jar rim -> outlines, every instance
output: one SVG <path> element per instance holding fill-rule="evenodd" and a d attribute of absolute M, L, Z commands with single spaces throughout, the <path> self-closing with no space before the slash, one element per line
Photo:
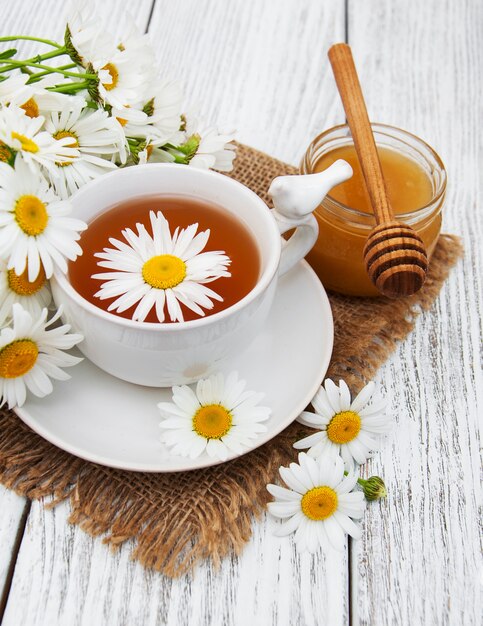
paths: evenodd
<path fill-rule="evenodd" d="M 418 209 L 405 213 L 399 213 L 396 218 L 406 222 L 419 218 L 423 215 L 443 198 L 446 190 L 447 179 L 447 175 L 445 167 L 439 155 L 429 144 L 419 137 L 410 132 L 395 126 L 378 122 L 371 122 L 371 127 L 377 132 L 385 131 L 392 138 L 398 140 L 399 138 L 390 132 L 395 131 L 412 140 L 418 144 L 429 153 L 440 171 L 441 178 L 438 187 L 430 201 Z M 330 200 L 330 210 L 340 210 L 355 218 L 374 218 L 374 214 L 369 214 L 349 206 L 337 200 L 331 196 L 329 191 L 326 197 Z M 304 162 L 308 155 L 309 150 L 321 141 L 328 135 L 340 130 L 346 129 L 350 132 L 349 124 L 339 124 L 324 131 L 315 137 L 309 145 L 304 155 L 302 162 L 302 166 L 304 166 Z"/>

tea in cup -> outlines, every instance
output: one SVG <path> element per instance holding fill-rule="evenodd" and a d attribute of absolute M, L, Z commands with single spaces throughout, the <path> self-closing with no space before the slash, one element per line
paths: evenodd
<path fill-rule="evenodd" d="M 321 173 L 302 177 L 294 176 L 275 179 L 271 188 L 275 209 L 271 210 L 255 193 L 235 180 L 214 172 L 171 164 L 148 164 L 114 171 L 87 184 L 72 197 L 73 215 L 87 222 L 88 226 L 80 241 L 84 254 L 72 263 L 67 274 L 56 271 L 52 280 L 52 291 L 57 306 L 63 305 L 63 317 L 85 339 L 78 347 L 94 364 L 116 377 L 137 384 L 159 387 L 190 383 L 222 369 L 228 361 L 245 350 L 261 329 L 268 316 L 280 275 L 290 270 L 310 249 L 317 239 L 318 227 L 311 213 L 332 186 L 346 179 L 353 171 L 342 160 Z M 113 309 L 113 302 L 122 297 L 116 282 L 110 291 L 108 281 L 115 281 L 112 259 L 119 259 L 130 245 L 143 247 L 156 236 L 149 229 L 169 229 L 170 239 L 180 242 L 210 229 L 205 251 L 219 253 L 221 276 L 206 285 L 218 298 L 207 296 L 212 305 L 189 308 L 182 297 L 177 299 L 182 321 L 171 321 L 168 299 L 173 297 L 155 292 L 148 303 L 153 305 L 142 320 L 131 318 L 138 302 L 134 296 Z M 294 233 L 283 246 L 280 234 L 293 229 Z M 156 258 L 175 255 L 157 248 Z M 109 296 L 103 299 L 97 295 L 104 288 Z M 167 307 L 154 304 L 157 295 Z M 104 271 L 107 288 L 100 279 Z M 142 284 L 140 294 L 150 290 Z M 170 290 L 159 283 L 158 290 Z"/>

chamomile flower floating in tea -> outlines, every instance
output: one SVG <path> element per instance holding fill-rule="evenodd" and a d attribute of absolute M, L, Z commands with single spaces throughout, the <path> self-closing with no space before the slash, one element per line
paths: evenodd
<path fill-rule="evenodd" d="M 38 397 L 44 397 L 54 390 L 50 379 L 67 380 L 71 377 L 60 368 L 74 366 L 82 360 L 64 352 L 82 341 L 82 335 L 69 333 L 70 325 L 63 325 L 49 329 L 60 317 L 60 311 L 49 321 L 47 321 L 47 309 L 43 309 L 41 315 L 35 318 L 19 304 L 15 303 L 12 309 L 12 325 L 2 329 L 0 333 L 0 407 L 7 403 L 9 408 L 24 405 L 27 389 Z"/>
<path fill-rule="evenodd" d="M 176 228 L 172 236 L 168 222 L 160 211 L 156 213 L 150 211 L 151 236 L 143 224 L 137 224 L 137 233 L 128 228 L 122 231 L 125 242 L 111 238 L 110 243 L 114 246 L 94 255 L 102 260 L 97 264 L 113 271 L 93 275 L 92 278 L 104 281 L 95 296 L 102 300 L 116 298 L 108 307 L 108 311 L 123 312 L 137 304 L 131 319 L 143 322 L 153 307 L 159 322 L 165 321 L 165 305 L 171 322 L 184 320 L 181 304 L 201 316 L 205 315 L 204 309 L 212 309 L 214 300 L 222 301 L 222 297 L 205 285 L 222 277 L 229 277 L 228 267 L 231 261 L 222 251 L 202 252 L 208 242 L 210 231 L 206 230 L 197 234 L 198 224 L 193 224 L 184 229 Z"/>
<path fill-rule="evenodd" d="M 48 307 L 51 301 L 51 294 L 49 285 L 42 265 L 36 279 L 32 283 L 28 278 L 28 267 L 21 275 L 17 275 L 13 269 L 7 269 L 7 265 L 5 261 L 0 260 L 0 325 L 3 325 L 10 317 L 12 313 L 12 307 L 14 303 L 18 303 L 22 305 L 25 310 L 30 313 L 33 318 L 37 318 L 41 313 L 44 308 Z"/>
<path fill-rule="evenodd" d="M 285 536 L 295 532 L 295 542 L 301 551 L 315 552 L 318 547 L 325 548 L 330 545 L 340 551 L 344 550 L 346 533 L 357 540 L 361 533 L 360 527 L 352 520 L 362 518 L 365 508 L 364 494 L 360 490 L 354 491 L 358 478 L 353 475 L 344 476 L 344 463 L 341 457 L 326 456 L 315 459 L 304 453 L 299 453 L 299 463 L 291 463 L 289 467 L 279 467 L 279 473 L 287 488 L 271 484 L 267 485 L 268 492 L 275 497 L 275 501 L 268 503 L 268 510 L 274 517 L 284 520 L 275 533 L 279 536 Z"/>
<path fill-rule="evenodd" d="M 369 382 L 359 393 L 351 404 L 351 395 L 347 385 L 342 379 L 337 387 L 331 379 L 326 379 L 324 386 L 321 387 L 311 402 L 316 413 L 305 411 L 297 418 L 299 422 L 307 426 L 321 430 L 295 443 L 294 447 L 298 449 L 309 448 L 308 454 L 313 457 L 340 453 L 348 468 L 352 468 L 355 462 L 360 464 L 365 462 L 370 456 L 370 452 L 377 449 L 378 443 L 374 437 L 389 431 L 391 427 L 391 419 L 386 415 L 387 401 L 380 397 L 373 399 L 376 388 L 375 382 Z"/>
<path fill-rule="evenodd" d="M 4 145 L 12 151 L 13 155 L 17 155 L 16 162 L 21 158 L 29 165 L 32 176 L 35 176 L 39 166 L 44 166 L 54 177 L 56 174 L 55 162 L 67 162 L 78 155 L 78 151 L 71 146 L 72 139 L 67 137 L 56 139 L 49 133 L 43 130 L 44 117 L 40 116 L 34 117 L 29 117 L 24 110 L 11 105 L 10 107 L 0 106 L 0 145 Z M 5 160 L 2 156 L 0 151 L 0 160 Z"/>
<path fill-rule="evenodd" d="M 71 207 L 69 202 L 60 200 L 40 173 L 34 175 L 23 161 L 17 157 L 14 168 L 4 163 L 0 163 L 0 257 L 6 260 L 8 269 L 14 269 L 17 275 L 22 275 L 28 265 L 28 278 L 31 283 L 37 279 L 42 263 L 47 279 L 52 276 L 54 265 L 58 266 L 63 272 L 67 271 L 66 259 L 74 260 L 82 251 L 77 242 L 80 236 L 79 232 L 86 228 L 86 223 L 70 217 Z"/>
<path fill-rule="evenodd" d="M 246 382 L 239 379 L 236 372 L 232 372 L 225 378 L 223 374 L 212 375 L 207 379 L 198 381 L 195 391 L 186 385 L 173 387 L 173 403 L 164 402 L 157 404 L 164 419 L 160 424 L 162 431 L 161 441 L 170 448 L 171 453 L 192 458 L 196 458 L 206 450 L 207 454 L 222 461 L 226 460 L 231 452 L 242 454 L 266 428 L 263 422 L 269 418 L 271 411 L 268 407 L 258 406 L 264 394 L 245 390 Z"/>
<path fill-rule="evenodd" d="M 77 154 L 73 159 L 66 161 L 59 161 L 55 163 L 56 175 L 51 177 L 51 182 L 57 194 L 64 199 L 68 197 L 84 184 L 109 170 L 116 169 L 116 164 L 104 157 L 125 153 L 124 145 L 125 139 L 114 119 L 109 117 L 107 112 L 99 110 L 92 110 L 76 107 L 73 111 L 66 109 L 60 113 L 52 113 L 45 123 L 45 128 L 55 139 L 70 138 L 69 146 L 77 149 Z"/>

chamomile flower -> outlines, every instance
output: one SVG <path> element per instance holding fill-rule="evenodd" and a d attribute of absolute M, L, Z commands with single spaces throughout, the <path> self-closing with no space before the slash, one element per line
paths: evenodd
<path fill-rule="evenodd" d="M 123 126 L 126 137 L 143 138 L 154 141 L 156 145 L 162 145 L 168 142 L 177 142 L 181 118 L 181 105 L 182 93 L 178 83 L 165 81 L 159 79 L 147 88 L 147 97 L 144 103 L 138 105 L 146 115 L 144 120 L 140 118 L 136 120 L 126 118 Z M 124 113 L 116 111 L 116 116 Z"/>
<path fill-rule="evenodd" d="M 49 285 L 42 265 L 39 274 L 33 282 L 28 281 L 28 267 L 21 275 L 17 275 L 13 269 L 7 269 L 7 264 L 2 260 L 0 260 L 0 327 L 10 318 L 12 311 L 12 307 L 14 303 L 20 303 L 35 319 L 39 316 L 43 308 L 48 307 L 51 301 L 51 294 Z"/>
<path fill-rule="evenodd" d="M 347 384 L 341 380 L 338 387 L 331 379 L 326 379 L 325 384 L 319 390 L 312 401 L 315 413 L 305 411 L 298 417 L 298 421 L 307 426 L 321 430 L 295 443 L 294 447 L 298 449 L 309 448 L 308 454 L 313 457 L 329 454 L 340 454 L 349 469 L 353 467 L 354 461 L 360 464 L 365 462 L 369 457 L 371 452 L 377 449 L 378 443 L 374 437 L 389 431 L 391 427 L 391 420 L 386 414 L 387 402 L 384 398 L 378 397 L 374 399 L 376 387 L 375 382 L 370 382 L 365 386 L 351 403 L 351 395 Z"/>
<path fill-rule="evenodd" d="M 117 49 L 109 58 L 107 62 L 102 64 L 98 61 L 94 61 L 93 66 L 98 73 L 99 79 L 99 83 L 98 88 L 100 97 L 104 104 L 107 104 L 118 109 L 128 108 L 139 99 L 139 95 L 145 91 L 149 75 L 147 71 L 140 68 L 141 60 L 141 56 L 137 51 L 119 50 Z"/>
<path fill-rule="evenodd" d="M 365 508 L 364 494 L 360 490 L 354 491 L 358 478 L 353 475 L 344 476 L 344 463 L 340 456 L 313 458 L 304 453 L 300 453 L 298 459 L 299 463 L 291 463 L 289 467 L 280 467 L 279 473 L 288 488 L 271 484 L 267 485 L 268 492 L 275 497 L 275 501 L 268 503 L 268 510 L 274 517 L 285 520 L 274 533 L 279 536 L 285 536 L 295 532 L 295 541 L 299 550 L 313 553 L 320 547 L 325 548 L 330 545 L 340 551 L 344 550 L 346 533 L 356 539 L 360 538 L 361 532 L 359 525 L 352 520 L 362 518 Z"/>
<path fill-rule="evenodd" d="M 38 173 L 34 175 L 23 161 L 17 157 L 14 168 L 0 162 L 0 257 L 6 260 L 8 269 L 14 269 L 17 275 L 23 274 L 28 262 L 28 280 L 32 282 L 37 279 L 42 263 L 47 279 L 52 276 L 54 265 L 58 266 L 63 272 L 67 271 L 66 258 L 73 260 L 83 252 L 77 242 L 80 237 L 79 232 L 86 228 L 86 223 L 70 217 L 71 207 L 69 202 L 60 200 L 49 186 L 46 180 Z"/>
<path fill-rule="evenodd" d="M 10 74 L 7 78 L 0 82 L 0 105 L 7 106 L 11 104 L 17 105 L 22 104 L 28 100 L 29 96 L 29 88 L 26 84 L 29 78 L 29 76 L 18 71 Z"/>
<path fill-rule="evenodd" d="M 108 32 L 103 30 L 96 32 L 95 28 L 88 27 L 77 35 L 73 33 L 71 39 L 72 43 L 82 59 L 83 65 L 98 75 L 97 96 L 98 100 L 118 110 L 131 107 L 144 98 L 147 86 L 151 78 L 155 59 L 146 35 L 139 34 L 133 22 L 128 25 L 128 31 L 121 41 L 113 36 Z"/>
<path fill-rule="evenodd" d="M 268 407 L 258 406 L 264 394 L 245 390 L 246 382 L 239 379 L 237 372 L 232 372 L 226 378 L 221 374 L 213 375 L 206 379 L 198 381 L 195 391 L 186 385 L 173 387 L 173 403 L 164 402 L 157 404 L 164 419 L 160 424 L 162 431 L 161 441 L 167 445 L 172 453 L 192 458 L 196 458 L 205 451 L 209 456 L 223 461 L 227 459 L 230 453 L 242 454 L 261 433 L 267 431 L 263 422 L 269 418 L 271 411 Z"/>
<path fill-rule="evenodd" d="M 83 109 L 78 105 L 73 111 L 65 110 L 60 113 L 52 113 L 45 123 L 46 130 L 56 139 L 64 139 L 68 138 L 70 146 L 77 149 L 77 155 L 71 160 L 64 162 L 60 161 L 55 163 L 56 173 L 51 177 L 51 181 L 57 194 L 63 199 L 67 198 L 89 181 L 116 167 L 115 163 L 102 156 L 118 155 L 123 149 L 125 139 L 114 119 L 109 117 L 107 111 Z"/>
<path fill-rule="evenodd" d="M 110 44 L 110 36 L 106 37 L 106 33 L 104 26 L 97 13 L 94 3 L 87 0 L 72 0 L 67 7 L 65 42 L 66 40 L 67 50 L 73 61 L 86 67 L 90 61 L 86 57 L 93 49 Z"/>
<path fill-rule="evenodd" d="M 23 110 L 27 116 L 32 118 L 42 116 L 52 111 L 60 111 L 66 109 L 71 109 L 78 105 L 85 106 L 85 99 L 80 96 L 69 95 L 50 91 L 46 88 L 59 84 L 59 78 L 57 74 L 51 74 L 40 80 L 31 84 L 26 84 L 29 78 L 28 74 L 13 74 L 0 83 L 0 104 L 6 106 L 13 105 Z"/>
<path fill-rule="evenodd" d="M 222 251 L 202 252 L 208 242 L 210 231 L 206 230 L 197 234 L 198 224 L 193 224 L 185 229 L 176 228 L 172 236 L 168 222 L 160 211 L 156 213 L 150 211 L 151 236 L 144 225 L 137 223 L 137 233 L 128 228 L 122 231 L 125 241 L 109 239 L 114 248 L 106 248 L 95 256 L 101 259 L 97 264 L 113 271 L 93 275 L 92 278 L 104 281 L 96 295 L 102 300 L 116 298 L 108 307 L 108 311 L 123 312 L 137 304 L 131 319 L 143 322 L 154 306 L 159 323 L 165 320 L 165 304 L 171 321 L 184 321 L 181 304 L 203 317 L 205 309 L 214 308 L 213 300 L 223 301 L 221 297 L 205 284 L 230 275 L 227 268 L 231 261 Z"/>
<path fill-rule="evenodd" d="M 190 146 L 190 150 L 193 156 L 190 156 L 189 165 L 205 169 L 211 168 L 221 171 L 231 171 L 233 167 L 233 161 L 236 155 L 235 150 L 235 145 L 230 143 L 234 138 L 234 132 L 222 134 L 218 132 L 215 128 L 211 127 L 197 129 L 198 124 L 197 120 L 188 118 L 186 125 L 186 133 L 187 139 L 185 145 Z"/>
<path fill-rule="evenodd" d="M 35 318 L 19 304 L 15 303 L 12 310 L 12 324 L 0 331 L 0 407 L 7 403 L 9 408 L 24 405 L 27 389 L 38 397 L 44 397 L 53 391 L 51 379 L 66 380 L 71 377 L 60 368 L 73 366 L 82 360 L 64 352 L 83 340 L 82 334 L 69 334 L 70 325 L 63 325 L 48 329 L 60 318 L 61 310 L 47 323 L 47 309 L 43 309 L 42 313 Z"/>
<path fill-rule="evenodd" d="M 51 134 L 42 129 L 45 119 L 41 116 L 31 118 L 23 110 L 13 106 L 0 106 L 0 145 L 4 145 L 17 154 L 17 161 L 19 156 L 27 163 L 34 174 L 38 166 L 43 166 L 54 176 L 57 162 L 67 162 L 74 158 L 78 155 L 78 151 L 71 146 L 72 139 L 67 137 L 58 139 L 54 139 Z"/>

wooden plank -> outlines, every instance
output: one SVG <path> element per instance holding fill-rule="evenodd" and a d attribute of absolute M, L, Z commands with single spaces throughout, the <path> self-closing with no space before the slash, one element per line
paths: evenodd
<path fill-rule="evenodd" d="M 0 620 L 6 600 L 11 577 L 17 553 L 18 545 L 21 538 L 19 535 L 23 529 L 24 518 L 28 508 L 28 504 L 25 498 L 20 497 L 13 492 L 0 485 Z"/>
<path fill-rule="evenodd" d="M 254 536 L 240 559 L 226 559 L 217 573 L 205 564 L 192 575 L 173 581 L 153 572 L 149 572 L 129 559 L 130 546 L 125 545 L 115 555 L 97 539 L 93 539 L 67 523 L 69 508 L 66 503 L 48 511 L 38 501 L 33 503 L 15 572 L 14 584 L 4 617 L 3 626 L 16 626 L 20 624 L 95 624 L 99 626 L 114 624 L 133 624 L 178 626 L 182 624 L 243 624 L 288 626 L 294 624 L 320 625 L 321 616 L 328 616 L 330 625 L 346 623 L 347 615 L 340 610 L 340 579 L 343 573 L 336 566 L 347 567 L 345 557 L 336 562 L 306 555 L 302 558 L 296 555 L 292 543 L 275 538 L 268 523 L 256 525 Z"/>
<path fill-rule="evenodd" d="M 171 581 L 128 560 L 131 546 L 126 545 L 114 556 L 97 540 L 93 540 L 78 529 L 67 525 L 68 505 L 63 505 L 51 511 L 34 502 L 20 553 L 4 622 L 10 624 L 94 623 L 98 625 L 114 623 L 171 624 L 240 624 L 249 619 L 251 624 L 319 624 L 321 619 L 332 625 L 347 623 L 347 555 L 332 555 L 328 559 L 296 555 L 293 543 L 275 538 L 268 523 L 256 525 L 253 538 L 241 556 L 224 562 L 219 572 L 204 564 L 193 575 Z M 326 2 L 323 7 L 310 2 L 248 2 L 216 3 L 212 1 L 191 1 L 182 3 L 160 2 L 155 5 L 150 32 L 163 68 L 173 76 L 180 76 L 185 82 L 188 101 L 199 100 L 206 115 L 213 122 L 224 120 L 237 126 L 241 138 L 296 164 L 313 134 L 333 122 L 334 92 L 329 75 L 320 72 L 319 61 L 313 58 L 344 33 L 344 4 L 342 0 Z"/>
<path fill-rule="evenodd" d="M 392 395 L 396 422 L 394 432 L 368 468 L 368 473 L 382 473 L 391 492 L 387 502 L 371 506 L 365 521 L 363 540 L 352 550 L 351 610 L 354 624 L 478 624 L 481 616 L 478 527 L 479 482 L 478 417 L 482 411 L 482 381 L 479 367 L 481 334 L 482 221 L 477 212 L 483 196 L 477 162 L 481 154 L 482 72 L 483 62 L 480 38 L 483 19 L 482 4 L 470 1 L 384 2 L 349 2 L 349 37 L 372 119 L 403 127 L 426 139 L 441 154 L 450 175 L 443 229 L 462 235 L 466 249 L 466 259 L 456 268 L 432 311 L 419 319 L 415 332 L 400 347 L 397 354 L 379 375 Z"/>
<path fill-rule="evenodd" d="M 21 2 L 14 0 L 2 0 L 2 22 L 0 26 L 0 36 L 15 35 L 28 35 L 52 39 L 59 43 L 63 42 L 67 11 L 70 4 L 61 0 L 44 0 L 40 3 L 32 0 L 25 0 Z M 110 31 L 117 34 L 122 26 L 122 18 L 126 10 L 126 5 L 115 0 L 104 0 L 99 4 L 101 13 L 107 17 Z M 131 9 L 132 17 L 142 32 L 147 27 L 149 18 L 154 0 L 136 0 Z M 27 42 L 12 43 L 8 46 L 16 47 L 23 52 L 36 54 L 40 51 L 44 52 L 50 49 L 39 43 Z M 5 44 L 1 44 L 2 49 Z"/>

